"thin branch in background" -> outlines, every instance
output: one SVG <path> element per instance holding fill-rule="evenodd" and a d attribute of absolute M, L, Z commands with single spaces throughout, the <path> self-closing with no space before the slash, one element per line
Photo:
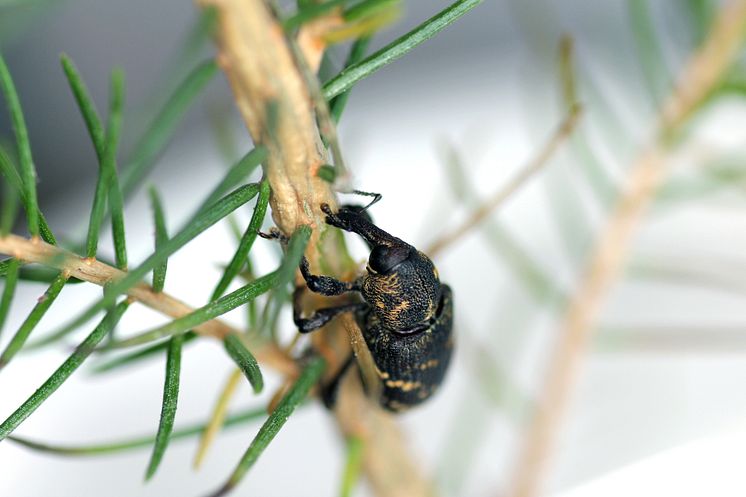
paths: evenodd
<path fill-rule="evenodd" d="M 547 303 L 558 305 L 567 300 L 564 290 L 549 272 L 534 258 L 520 241 L 511 232 L 507 227 L 493 216 L 485 219 L 481 226 L 484 236 L 494 252 L 496 260 L 503 261 L 504 266 L 535 300 L 543 305 Z M 447 170 L 447 185 L 452 189 L 454 198 L 465 203 L 467 208 L 474 209 L 479 205 L 479 197 L 474 184 L 470 179 L 468 171 L 459 154 L 453 147 L 449 147 L 445 154 L 443 163 Z"/>
<path fill-rule="evenodd" d="M 212 444 L 220 430 L 225 424 L 229 403 L 239 384 L 242 374 L 241 370 L 235 369 L 230 375 L 216 402 L 208 422 L 201 434 L 193 462 L 193 467 L 195 470 L 200 468 L 209 448 Z"/>
<path fill-rule="evenodd" d="M 135 365 L 141 361 L 159 356 L 169 347 L 169 341 L 162 341 L 152 346 L 146 347 L 131 353 L 119 356 L 100 363 L 92 367 L 91 372 L 95 374 L 105 373 L 123 367 Z M 190 343 L 201 335 L 194 332 L 189 332 L 183 335 L 183 345 Z"/>
<path fill-rule="evenodd" d="M 744 354 L 746 350 L 746 325 L 689 325 L 678 325 L 656 326 L 599 326 L 599 330 L 594 343 L 594 350 L 609 353 L 684 353 L 698 354 L 705 353 L 728 354 Z"/>
<path fill-rule="evenodd" d="M 536 413 L 527 433 L 513 476 L 514 480 L 510 495 L 514 497 L 532 497 L 538 495 L 548 461 L 578 370 L 585 355 L 591 332 L 607 293 L 620 274 L 635 231 L 641 222 L 667 171 L 666 155 L 671 151 L 673 140 L 681 128 L 723 76 L 740 48 L 746 23 L 746 0 L 729 3 L 723 7 L 704 45 L 689 60 L 674 90 L 665 103 L 660 118 L 660 125 L 648 148 L 644 150 L 629 170 L 626 186 L 606 225 L 599 234 L 595 247 L 578 290 L 572 299 L 558 334 L 559 340 L 551 353 Z"/>
<path fill-rule="evenodd" d="M 439 253 L 461 238 L 487 218 L 491 212 L 521 188 L 531 178 L 547 164 L 559 147 L 572 133 L 582 114 L 582 108 L 577 105 L 570 108 L 568 114 L 546 144 L 542 148 L 537 156 L 519 171 L 511 180 L 477 208 L 457 227 L 441 236 L 431 243 L 425 252 L 435 258 Z"/>
<path fill-rule="evenodd" d="M 125 451 L 152 447 L 156 439 L 156 435 L 149 435 L 126 440 L 107 442 L 94 445 L 70 445 L 52 444 L 17 436 L 7 436 L 8 440 L 33 450 L 49 454 L 64 456 L 94 456 L 116 454 Z M 243 411 L 228 417 L 223 424 L 225 428 L 235 427 L 243 423 L 260 419 L 266 415 L 266 411 L 263 407 Z M 170 440 L 181 440 L 201 433 L 205 428 L 205 423 L 191 425 L 174 430 L 171 434 Z"/>

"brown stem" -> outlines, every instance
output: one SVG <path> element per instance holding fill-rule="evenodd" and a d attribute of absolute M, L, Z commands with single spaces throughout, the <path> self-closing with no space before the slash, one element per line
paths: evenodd
<path fill-rule="evenodd" d="M 295 61 L 282 28 L 265 0 L 200 0 L 205 5 L 214 6 L 218 13 L 217 39 L 219 48 L 218 61 L 230 83 L 239 109 L 255 144 L 265 144 L 269 153 L 265 171 L 272 188 L 271 206 L 274 221 L 284 233 L 289 234 L 302 224 L 311 225 L 314 229 L 306 253 L 313 271 L 318 271 L 323 253 L 325 272 L 333 271 L 340 274 L 353 268 L 344 266 L 345 254 L 341 253 L 335 236 L 321 236 L 325 230 L 324 215 L 319 208 L 323 202 L 336 207 L 336 200 L 329 184 L 315 176 L 319 166 L 328 162 L 320 136 L 312 96 Z M 336 413 L 341 433 L 359 435 L 365 440 L 364 463 L 366 474 L 377 494 L 383 496 L 406 495 L 413 497 L 427 494 L 427 484 L 410 455 L 391 417 L 369 403 L 359 386 L 343 389 Z M 325 327 L 322 333 L 314 333 L 314 346 L 330 360 L 330 370 L 335 370 L 351 353 L 348 334 L 341 322 Z M 408 494 L 396 489 L 409 489 Z"/>
<path fill-rule="evenodd" d="M 539 405 L 527 433 L 514 476 L 513 497 L 532 497 L 538 495 L 549 457 L 579 369 L 586 352 L 591 333 L 608 292 L 621 273 L 634 234 L 667 172 L 667 155 L 672 149 L 672 138 L 724 75 L 741 45 L 746 18 L 746 0 L 729 2 L 721 10 L 706 41 L 687 63 L 677 85 L 662 109 L 657 133 L 629 170 L 626 185 L 606 225 L 600 233 L 578 290 L 571 300 L 558 334 L 559 339 L 550 357 Z"/>
<path fill-rule="evenodd" d="M 58 247 L 37 239 L 30 240 L 13 234 L 0 238 L 0 252 L 17 258 L 25 262 L 42 264 L 57 268 L 73 277 L 102 286 L 124 277 L 127 273 L 94 259 L 88 259 Z M 149 307 L 174 318 L 178 318 L 190 313 L 195 309 L 163 292 L 155 293 L 150 286 L 141 283 L 128 290 L 127 295 Z M 221 338 L 236 331 L 225 323 L 217 320 L 212 320 L 195 327 L 195 331 L 205 335 Z"/>
<path fill-rule="evenodd" d="M 56 268 L 72 277 L 102 286 L 124 277 L 127 273 L 94 259 L 85 258 L 56 246 L 50 245 L 38 238 L 28 239 L 16 235 L 10 234 L 0 238 L 0 253 L 8 255 L 29 263 L 37 263 Z M 170 317 L 177 318 L 190 314 L 195 309 L 164 292 L 156 292 L 149 286 L 144 283 L 139 283 L 128 291 L 127 295 L 145 305 Z M 295 370 L 294 366 L 281 351 L 270 345 L 261 345 L 251 348 L 257 358 L 281 371 L 290 372 Z M 203 335 L 210 336 L 220 339 L 231 333 L 239 333 L 239 331 L 217 319 L 213 319 L 195 327 L 195 331 Z"/>

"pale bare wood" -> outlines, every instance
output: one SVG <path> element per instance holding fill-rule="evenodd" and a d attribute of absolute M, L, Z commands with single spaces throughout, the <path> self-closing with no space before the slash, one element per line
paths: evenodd
<path fill-rule="evenodd" d="M 301 72 L 297 67 L 281 27 L 264 0 L 201 0 L 201 4 L 214 6 L 218 13 L 217 41 L 219 48 L 218 62 L 228 78 L 240 111 L 255 144 L 265 144 L 269 153 L 265 168 L 272 190 L 271 202 L 273 219 L 283 233 L 290 234 L 301 224 L 311 225 L 314 229 L 306 252 L 312 271 L 319 271 L 321 254 L 325 255 L 325 268 L 338 276 L 351 269 L 345 266 L 346 257 L 339 254 L 335 236 L 320 237 L 326 229 L 321 204 L 326 203 L 335 209 L 336 200 L 330 185 L 316 176 L 319 166 L 329 162 L 320 138 L 313 101 Z M 429 495 L 427 483 L 405 444 L 391 416 L 367 400 L 358 384 L 341 392 L 336 418 L 342 434 L 359 436 L 368 442 L 364 445 L 363 462 L 365 474 L 378 495 L 384 497 L 402 496 L 415 497 Z M 350 339 L 342 322 L 336 322 L 313 334 L 314 346 L 329 360 L 331 372 L 340 366 L 350 353 Z M 321 304 L 315 296 L 309 296 L 310 303 Z M 270 126 L 270 115 L 275 127 Z"/>
<path fill-rule="evenodd" d="M 340 14 L 341 9 L 337 8 L 329 14 L 312 20 L 302 25 L 298 32 L 297 39 L 298 46 L 302 53 L 310 70 L 314 73 L 318 72 L 322 59 L 324 53 L 328 45 L 325 35 L 331 30 L 338 28 L 344 24 L 344 20 Z"/>
<path fill-rule="evenodd" d="M 550 456 L 580 368 L 600 310 L 609 291 L 622 272 L 632 239 L 667 172 L 667 154 L 671 151 L 672 137 L 723 76 L 740 48 L 746 25 L 746 0 L 728 2 L 720 11 L 705 42 L 687 63 L 672 93 L 663 106 L 658 127 L 648 146 L 631 166 L 621 195 L 605 226 L 600 233 L 577 291 L 571 300 L 557 335 L 558 340 L 550 356 L 539 404 L 534 417 L 529 426 L 513 477 L 512 497 L 533 497 L 539 495 Z"/>

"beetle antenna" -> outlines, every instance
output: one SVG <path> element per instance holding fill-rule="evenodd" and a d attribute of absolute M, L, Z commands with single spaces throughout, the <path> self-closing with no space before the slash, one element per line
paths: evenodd
<path fill-rule="evenodd" d="M 349 193 L 357 194 L 357 195 L 373 197 L 373 199 L 369 204 L 362 208 L 362 211 L 366 211 L 369 208 L 376 203 L 381 200 L 382 194 L 378 193 L 361 191 L 362 190 L 353 190 Z"/>

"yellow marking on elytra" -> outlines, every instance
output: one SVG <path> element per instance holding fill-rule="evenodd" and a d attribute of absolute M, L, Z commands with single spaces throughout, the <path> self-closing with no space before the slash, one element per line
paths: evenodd
<path fill-rule="evenodd" d="M 428 303 L 427 317 L 428 316 L 433 316 L 435 309 L 432 301 Z"/>
<path fill-rule="evenodd" d="M 400 380 L 387 380 L 385 383 L 386 386 L 390 388 L 396 388 L 400 389 L 405 392 L 411 391 L 421 387 L 422 386 L 421 382 L 415 382 Z"/>
<path fill-rule="evenodd" d="M 439 364 L 439 360 L 435 359 L 431 359 L 426 362 L 420 365 L 419 368 L 420 370 L 424 370 L 435 367 Z"/>

